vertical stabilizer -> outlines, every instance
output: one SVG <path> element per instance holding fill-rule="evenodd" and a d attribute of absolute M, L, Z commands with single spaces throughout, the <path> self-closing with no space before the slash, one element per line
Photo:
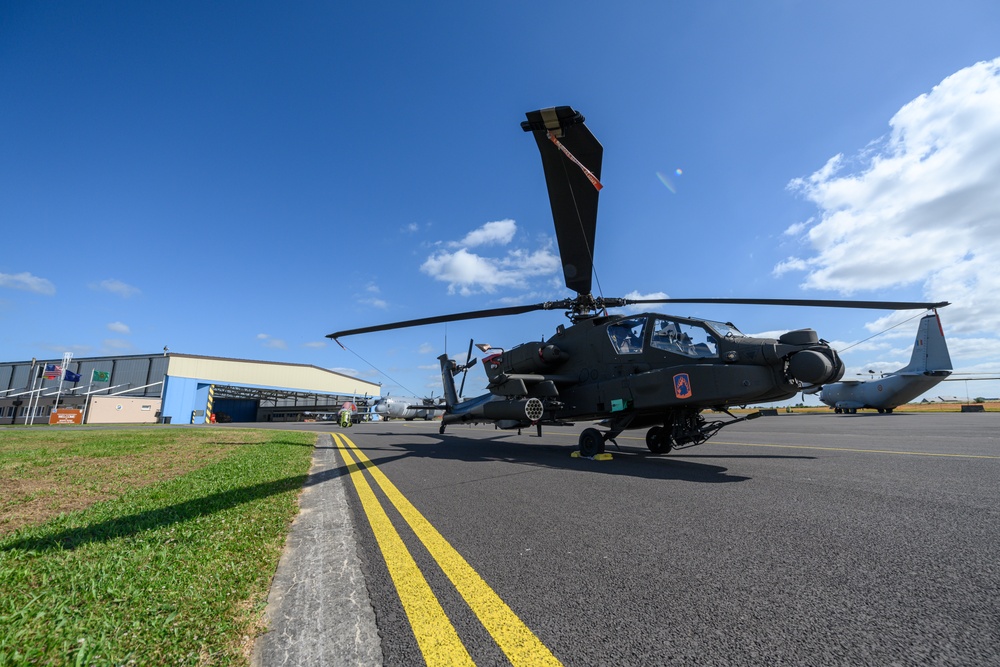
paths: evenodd
<path fill-rule="evenodd" d="M 443 391 L 447 407 L 451 408 L 458 403 L 458 398 L 454 380 L 454 372 L 456 368 L 456 363 L 449 358 L 447 354 L 443 354 L 438 357 L 440 362 L 441 370 L 441 375 Z"/>
<path fill-rule="evenodd" d="M 932 373 L 940 371 L 952 371 L 952 364 L 939 317 L 936 311 L 923 317 L 919 324 L 917 335 L 909 364 L 905 367 L 895 373 Z"/>

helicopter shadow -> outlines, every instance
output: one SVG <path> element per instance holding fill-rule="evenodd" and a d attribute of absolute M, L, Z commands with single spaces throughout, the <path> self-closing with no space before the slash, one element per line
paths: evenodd
<path fill-rule="evenodd" d="M 500 462 L 514 464 L 531 469 L 550 469 L 658 480 L 669 480 L 708 484 L 729 483 L 746 481 L 752 477 L 730 473 L 724 466 L 688 460 L 692 458 L 734 458 L 799 459 L 813 457 L 769 455 L 759 456 L 687 455 L 683 458 L 653 454 L 647 451 L 626 447 L 616 448 L 610 442 L 605 450 L 612 455 L 612 460 L 595 460 L 571 455 L 575 447 L 543 443 L 526 443 L 511 434 L 499 432 L 491 436 L 469 438 L 456 434 L 421 433 L 404 439 L 396 433 L 365 433 L 364 442 L 358 445 L 363 451 L 385 453 L 371 457 L 376 465 L 414 457 L 471 464 Z M 371 446 L 373 437 L 377 440 L 393 440 L 382 446 Z"/>

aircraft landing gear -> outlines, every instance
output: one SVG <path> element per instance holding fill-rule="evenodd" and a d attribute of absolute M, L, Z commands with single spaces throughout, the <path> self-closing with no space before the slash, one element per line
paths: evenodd
<path fill-rule="evenodd" d="M 604 453 L 605 447 L 605 442 L 604 435 L 600 430 L 593 428 L 586 428 L 580 435 L 579 439 L 580 455 L 584 457 L 591 457 L 597 454 Z"/>
<path fill-rule="evenodd" d="M 654 454 L 666 454 L 670 452 L 672 448 L 672 444 L 670 434 L 665 427 L 659 426 L 653 426 L 647 433 L 645 438 L 648 449 Z"/>

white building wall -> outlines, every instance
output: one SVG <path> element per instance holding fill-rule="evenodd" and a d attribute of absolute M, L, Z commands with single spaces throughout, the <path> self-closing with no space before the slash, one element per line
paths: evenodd
<path fill-rule="evenodd" d="M 91 396 L 86 416 L 86 423 L 156 423 L 157 419 L 156 415 L 161 410 L 161 399 L 155 398 L 135 398 L 116 396 Z"/>

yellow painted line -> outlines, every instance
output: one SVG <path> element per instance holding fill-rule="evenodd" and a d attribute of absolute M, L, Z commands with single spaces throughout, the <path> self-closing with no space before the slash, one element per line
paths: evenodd
<path fill-rule="evenodd" d="M 714 440 L 709 443 L 751 447 L 761 447 L 818 450 L 860 453 L 869 453 L 914 456 L 983 459 L 1000 460 L 1000 456 L 925 452 L 886 450 L 855 448 L 848 448 L 791 444 L 744 443 Z"/>
<path fill-rule="evenodd" d="M 379 502 L 360 469 L 341 440 L 347 441 L 346 437 L 332 434 L 343 457 L 392 579 L 425 661 L 430 666 L 471 665 L 475 664 L 406 546 Z"/>
<path fill-rule="evenodd" d="M 361 466 L 366 468 L 436 561 L 507 657 L 513 666 L 557 666 L 562 664 L 465 560 L 421 514 L 348 437 L 340 435 L 356 455 Z"/>

